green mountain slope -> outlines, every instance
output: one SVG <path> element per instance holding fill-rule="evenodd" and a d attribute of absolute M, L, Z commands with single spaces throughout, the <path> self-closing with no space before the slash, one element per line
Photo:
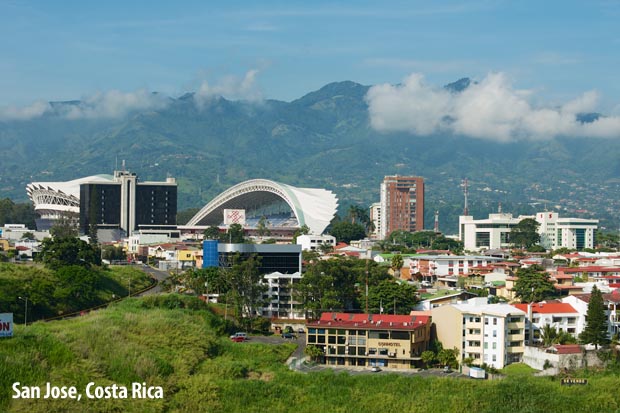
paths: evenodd
<path fill-rule="evenodd" d="M 620 207 L 620 140 L 558 138 L 547 141 L 527 141 L 499 143 L 452 135 L 423 137 L 402 133 L 379 133 L 370 127 L 365 95 L 369 87 L 348 81 L 332 83 L 291 102 L 268 100 L 259 102 L 231 101 L 217 96 L 199 100 L 191 93 L 169 101 L 165 108 L 132 113 L 120 119 L 92 119 L 70 120 L 54 113 L 29 121 L 0 122 L 0 196 L 22 201 L 26 199 L 24 188 L 28 182 L 68 180 L 91 174 L 111 172 L 122 160 L 143 179 L 163 180 L 169 173 L 179 180 L 179 208 L 200 207 L 224 189 L 243 180 L 258 177 L 273 179 L 294 185 L 324 187 L 337 193 L 343 206 L 354 203 L 366 206 L 379 199 L 379 184 L 385 174 L 414 174 L 426 177 L 426 227 L 432 227 L 434 210 L 440 210 L 440 229 L 455 233 L 458 214 L 462 212 L 463 198 L 461 182 L 466 176 L 470 183 L 470 211 L 479 217 L 497 209 L 500 202 L 504 211 L 530 213 L 540 208 L 559 209 L 566 215 L 601 218 L 603 226 L 617 229 L 619 222 L 616 212 Z M 456 94 L 469 86 L 470 79 L 462 79 L 445 87 Z M 79 102 L 54 103 L 59 114 L 63 105 L 79 105 Z M 583 114 L 582 121 L 593 121 L 599 114 Z"/>

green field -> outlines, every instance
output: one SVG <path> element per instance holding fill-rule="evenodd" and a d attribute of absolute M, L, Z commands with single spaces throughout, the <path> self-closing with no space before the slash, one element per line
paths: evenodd
<path fill-rule="evenodd" d="M 222 318 L 197 299 L 175 295 L 133 298 L 81 317 L 61 321 L 39 322 L 25 328 L 17 326 L 14 338 L 0 340 L 0 411 L 15 412 L 351 412 L 607 412 L 619 411 L 620 403 L 616 395 L 620 379 L 611 374 L 590 374 L 588 386 L 561 386 L 558 379 L 530 377 L 524 369 L 501 380 L 477 381 L 471 379 L 414 377 L 391 374 L 352 375 L 328 371 L 306 374 L 288 370 L 285 361 L 294 349 L 294 344 L 269 345 L 250 342 L 233 344 L 228 338 L 227 327 Z M 74 400 L 12 399 L 12 384 L 18 381 L 25 386 L 44 386 L 46 382 L 61 386 L 76 386 L 81 393 L 89 382 L 105 385 L 131 386 L 131 382 L 144 382 L 150 386 L 162 386 L 164 398 L 160 400 L 128 399 Z"/>

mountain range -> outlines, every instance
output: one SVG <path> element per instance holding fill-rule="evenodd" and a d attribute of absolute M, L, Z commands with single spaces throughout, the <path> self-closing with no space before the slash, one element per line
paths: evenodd
<path fill-rule="evenodd" d="M 432 229 L 435 211 L 439 211 L 439 229 L 447 233 L 457 233 L 458 216 L 463 210 L 463 178 L 469 178 L 469 212 L 479 219 L 499 209 L 516 214 L 546 209 L 560 211 L 561 215 L 601 219 L 601 227 L 618 230 L 620 202 L 620 139 L 558 137 L 545 140 L 522 140 L 499 142 L 449 134 L 416 135 L 406 132 L 377 132 L 370 123 L 367 95 L 370 86 L 345 81 L 332 83 L 291 102 L 273 100 L 251 101 L 232 101 L 219 96 L 200 96 L 191 92 L 177 98 L 156 97 L 161 104 L 115 116 L 66 116 L 74 109 L 84 109 L 87 101 L 51 102 L 42 116 L 19 120 L 0 120 L 0 198 L 9 197 L 16 201 L 27 201 L 25 186 L 32 181 L 64 181 L 94 174 L 110 173 L 123 162 L 143 180 L 164 180 L 167 175 L 175 176 L 179 185 L 179 209 L 198 208 L 227 188 L 246 179 L 265 178 L 297 186 L 327 188 L 339 195 L 342 216 L 350 203 L 366 207 L 379 200 L 379 185 L 385 175 L 417 175 L 426 178 L 426 227 Z M 464 78 L 446 86 L 454 94 L 470 87 L 471 80 Z M 580 122 L 592 122 L 601 115 L 594 113 L 579 114 Z"/>

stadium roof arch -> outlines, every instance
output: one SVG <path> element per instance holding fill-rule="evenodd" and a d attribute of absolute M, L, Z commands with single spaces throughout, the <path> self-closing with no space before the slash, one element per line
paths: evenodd
<path fill-rule="evenodd" d="M 307 225 L 312 234 L 321 234 L 335 216 L 338 205 L 337 196 L 330 190 L 310 188 L 300 188 L 264 179 L 253 179 L 238 184 L 221 193 L 206 205 L 188 222 L 186 226 L 219 225 L 222 221 L 224 209 L 238 209 L 255 210 L 283 200 L 290 208 L 296 219 L 299 226 Z"/>
<path fill-rule="evenodd" d="M 34 182 L 27 185 L 26 190 L 27 194 L 34 205 L 35 211 L 43 217 L 56 217 L 65 213 L 72 213 L 79 214 L 80 210 L 80 185 L 83 183 L 103 183 L 114 182 L 113 175 L 101 174 L 86 177 L 64 182 Z"/>

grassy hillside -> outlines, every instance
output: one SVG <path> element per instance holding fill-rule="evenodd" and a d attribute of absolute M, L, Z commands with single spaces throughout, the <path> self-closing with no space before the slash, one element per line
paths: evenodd
<path fill-rule="evenodd" d="M 55 272 L 39 264 L 22 264 L 0 263 L 0 312 L 14 312 L 15 323 L 24 323 L 24 302 L 17 297 L 28 297 L 28 318 L 29 322 L 41 319 L 46 319 L 94 307 L 128 295 L 129 283 L 131 279 L 131 293 L 142 290 L 152 284 L 151 278 L 141 270 L 130 266 L 111 266 L 103 268 L 95 267 L 91 270 L 95 274 L 93 287 L 94 292 L 93 296 L 87 300 L 80 300 L 62 294 L 63 282 Z M 77 289 L 78 294 L 84 290 Z"/>
<path fill-rule="evenodd" d="M 116 412 L 366 412 L 389 411 L 418 412 L 570 412 L 618 411 L 620 404 L 614 395 L 620 381 L 616 376 L 598 375 L 590 378 L 587 386 L 562 387 L 557 380 L 518 375 L 495 381 L 477 381 L 465 379 L 408 377 L 396 375 L 351 375 L 329 371 L 307 374 L 289 371 L 283 363 L 293 350 L 293 344 L 274 346 L 250 342 L 234 344 L 227 339 L 225 322 L 196 299 L 168 295 L 125 301 L 110 308 L 75 319 L 48 323 L 37 323 L 24 329 L 18 325 L 15 338 L 0 340 L 0 411 L 17 412 Z M 48 381 L 56 385 L 74 385 L 82 392 L 87 383 L 130 385 L 134 380 L 163 388 L 164 396 L 162 400 L 25 400 L 11 400 L 12 384 L 18 380 L 24 385 L 43 385 Z"/>

